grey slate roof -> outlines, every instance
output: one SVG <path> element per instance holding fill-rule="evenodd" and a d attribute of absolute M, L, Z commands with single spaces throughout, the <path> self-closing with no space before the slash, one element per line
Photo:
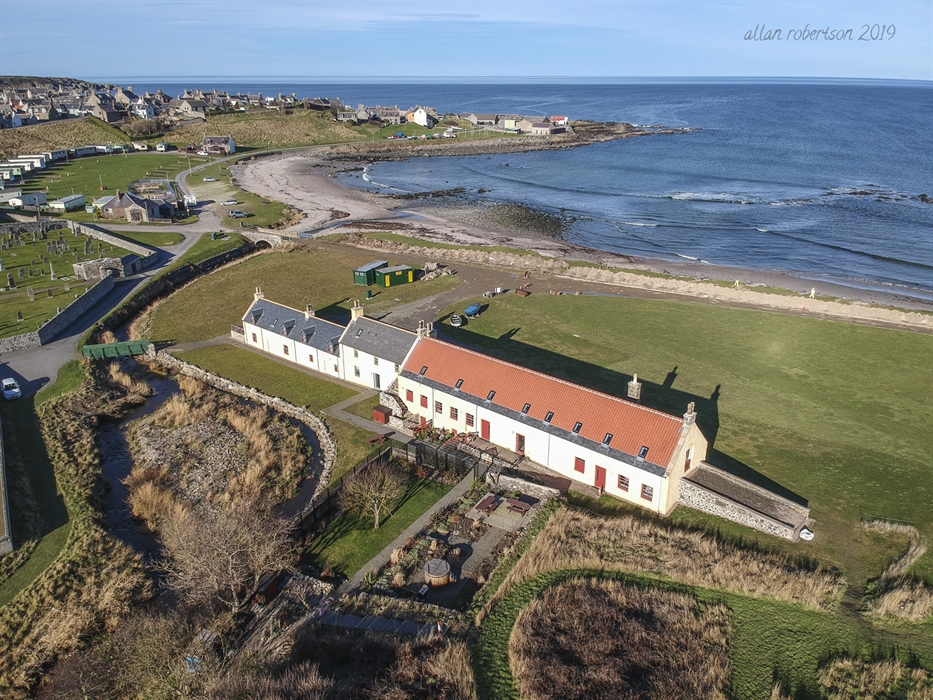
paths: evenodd
<path fill-rule="evenodd" d="M 613 459 L 637 468 L 654 475 L 662 477 L 668 472 L 665 467 L 603 444 L 601 444 L 533 417 L 454 388 L 407 370 L 402 369 L 400 376 L 417 383 L 454 396 L 460 397 L 485 409 L 585 448 L 604 454 Z"/>
<path fill-rule="evenodd" d="M 254 300 L 242 320 L 266 330 L 274 332 L 284 337 L 332 354 L 336 354 L 340 336 L 345 330 L 343 326 L 316 317 L 306 318 L 303 312 L 263 299 Z"/>
<path fill-rule="evenodd" d="M 359 350 L 400 365 L 405 359 L 415 342 L 417 337 L 415 333 L 363 317 L 349 323 L 341 339 L 341 344 L 346 347 Z"/>

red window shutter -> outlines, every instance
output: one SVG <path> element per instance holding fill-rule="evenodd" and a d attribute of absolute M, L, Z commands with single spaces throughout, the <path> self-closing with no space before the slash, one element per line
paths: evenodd
<path fill-rule="evenodd" d="M 409 402 L 413 402 L 414 398 L 413 397 L 413 391 L 411 390 L 406 390 L 406 400 Z"/>
<path fill-rule="evenodd" d="M 428 407 L 428 400 L 427 396 L 421 394 L 420 399 L 420 403 L 421 407 L 426 408 Z"/>
<path fill-rule="evenodd" d="M 574 468 L 576 472 L 585 473 L 585 461 L 582 459 L 577 457 L 575 460 Z"/>

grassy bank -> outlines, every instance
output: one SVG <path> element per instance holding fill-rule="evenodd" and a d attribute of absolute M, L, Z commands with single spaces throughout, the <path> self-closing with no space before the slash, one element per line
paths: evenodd
<path fill-rule="evenodd" d="M 508 295 L 492 300 L 482 316 L 460 329 L 444 329 L 455 339 L 499 357 L 624 397 L 632 372 L 643 382 L 643 403 L 674 414 L 683 413 L 689 400 L 697 403 L 700 427 L 712 443 L 710 461 L 753 481 L 808 501 L 817 524 L 815 541 L 793 545 L 762 536 L 784 551 L 807 554 L 842 567 L 857 586 L 879 573 L 904 543 L 878 550 L 878 541 L 858 527 L 861 514 L 873 514 L 914 522 L 927 537 L 933 536 L 933 493 L 925 476 L 929 463 L 928 426 L 933 415 L 933 336 L 775 314 L 689 303 L 615 298 L 534 295 L 526 299 Z M 933 574 L 933 556 L 926 554 L 912 571 L 929 579 Z M 689 525 L 690 513 L 678 517 Z"/>
<path fill-rule="evenodd" d="M 63 120 L 5 130 L 0 130 L 0 155 L 4 159 L 22 154 L 32 154 L 93 144 L 120 143 L 128 143 L 132 140 L 125 133 L 114 127 L 108 125 L 93 116 L 88 118 Z"/>
<path fill-rule="evenodd" d="M 352 299 L 363 299 L 366 288 L 353 284 L 352 269 L 373 260 L 374 254 L 365 252 L 323 250 L 310 245 L 299 250 L 284 253 L 272 252 L 251 258 L 201 279 L 175 294 L 153 312 L 151 339 L 163 342 L 182 343 L 209 339 L 229 332 L 230 324 L 239 324 L 253 297 L 255 286 L 261 286 L 267 299 L 301 310 L 310 302 L 320 317 L 347 322 Z M 368 315 L 379 315 L 394 306 L 449 290 L 458 284 L 456 277 L 444 276 L 428 282 L 418 282 L 387 290 L 376 290 L 372 299 L 362 301 Z"/>

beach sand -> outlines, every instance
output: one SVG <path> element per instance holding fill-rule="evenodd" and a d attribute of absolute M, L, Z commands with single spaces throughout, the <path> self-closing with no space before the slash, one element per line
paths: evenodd
<path fill-rule="evenodd" d="M 861 288 L 810 279 L 784 271 L 734 268 L 701 263 L 654 260 L 616 254 L 579 246 L 532 231 L 513 230 L 490 224 L 489 208 L 455 203 L 443 208 L 347 188 L 338 183 L 334 174 L 362 166 L 359 162 L 348 163 L 330 159 L 327 148 L 265 157 L 230 168 L 236 185 L 261 196 L 284 202 L 304 214 L 301 223 L 276 232 L 286 236 L 381 231 L 390 231 L 414 237 L 410 245 L 367 239 L 357 240 L 359 246 L 390 252 L 409 252 L 449 260 L 535 270 L 572 283 L 576 280 L 605 285 L 607 289 L 637 288 L 667 295 L 692 297 L 715 303 L 771 309 L 933 332 L 933 316 L 900 310 L 933 312 L 933 292 L 928 299 L 900 293 L 894 287 L 868 282 Z M 472 250 L 440 250 L 436 248 L 420 248 L 418 239 L 467 246 L 503 246 L 537 253 L 542 258 Z M 606 268 L 622 268 L 687 278 L 650 277 Z M 753 290 L 765 287 L 792 291 L 792 295 Z M 567 261 L 582 261 L 592 266 L 568 265 Z M 810 291 L 815 288 L 816 298 L 809 298 Z M 724 280 L 733 284 L 721 287 Z"/>

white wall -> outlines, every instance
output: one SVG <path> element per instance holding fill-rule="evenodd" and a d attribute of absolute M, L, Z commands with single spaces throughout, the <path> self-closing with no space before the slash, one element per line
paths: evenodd
<path fill-rule="evenodd" d="M 374 374 L 379 376 L 379 388 L 386 391 L 399 375 L 395 364 L 383 358 L 378 358 L 371 354 L 341 345 L 340 352 L 342 367 L 342 379 L 370 388 L 375 388 Z"/>

